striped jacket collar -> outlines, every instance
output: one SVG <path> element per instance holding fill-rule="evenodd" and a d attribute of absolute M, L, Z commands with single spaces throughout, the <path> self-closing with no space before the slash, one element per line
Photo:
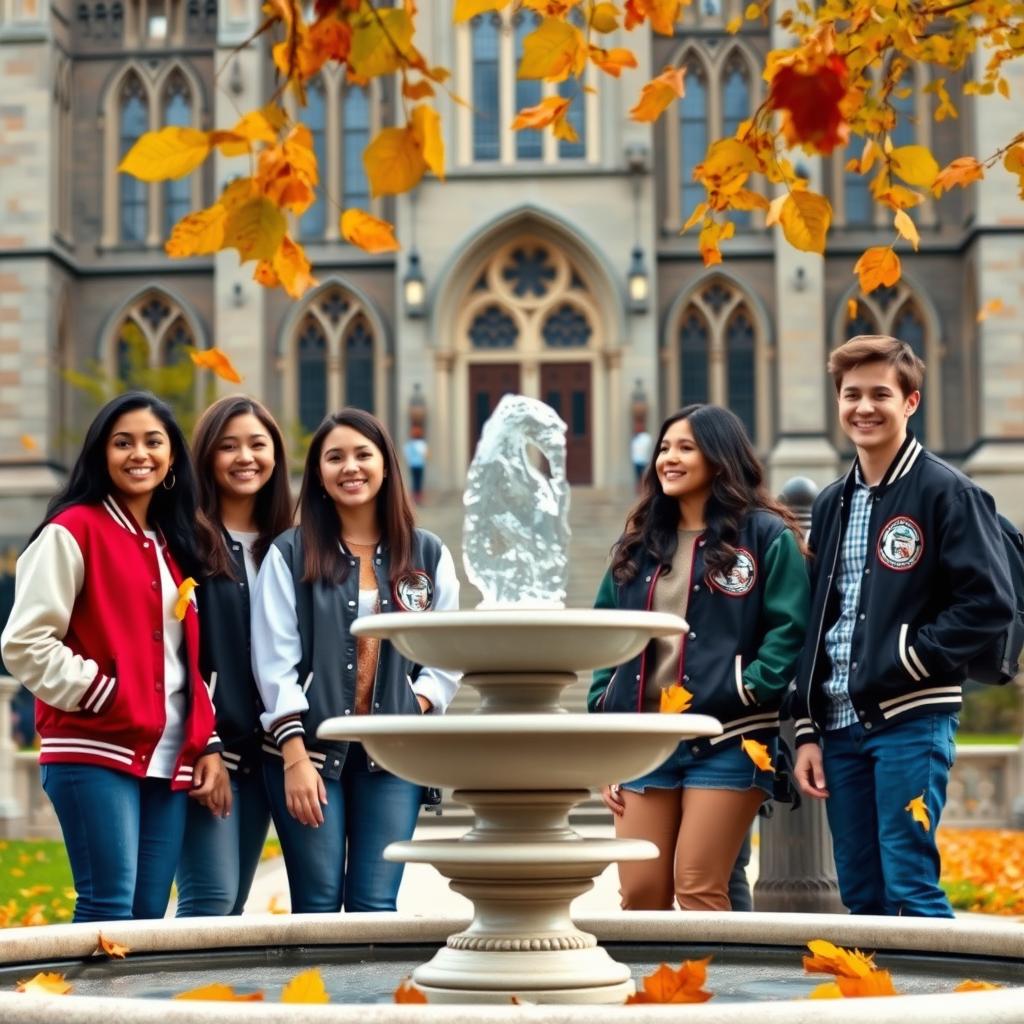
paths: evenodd
<path fill-rule="evenodd" d="M 145 538 L 145 528 L 141 526 L 124 503 L 111 493 L 102 502 L 103 509 L 120 527 L 141 540 Z M 155 532 L 162 548 L 167 544 L 159 527 L 150 532 Z"/>
<path fill-rule="evenodd" d="M 879 495 L 908 475 L 925 449 L 909 429 L 906 438 L 875 489 Z M 857 480 L 863 480 L 863 474 L 859 464 L 859 459 L 855 458 L 847 474 L 844 486 L 844 493 L 849 496 Z"/>

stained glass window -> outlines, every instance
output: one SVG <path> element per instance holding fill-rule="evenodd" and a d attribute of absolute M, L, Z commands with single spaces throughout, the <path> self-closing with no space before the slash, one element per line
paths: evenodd
<path fill-rule="evenodd" d="M 514 348 L 518 337 L 518 329 L 514 320 L 506 311 L 495 303 L 486 307 L 474 317 L 468 332 L 473 348 Z"/>
<path fill-rule="evenodd" d="M 502 270 L 502 277 L 511 284 L 514 294 L 518 297 L 524 297 L 531 294 L 539 298 L 547 293 L 556 274 L 555 268 L 550 261 L 550 256 L 546 249 L 539 247 L 520 247 L 513 250 L 510 256 L 510 262 Z"/>
<path fill-rule="evenodd" d="M 589 321 L 581 311 L 570 303 L 563 303 L 549 315 L 542 328 L 542 334 L 546 345 L 550 347 L 566 348 L 586 346 L 593 332 Z"/>
<path fill-rule="evenodd" d="M 521 79 L 517 77 L 515 83 L 515 103 L 517 112 L 525 108 L 535 106 L 541 102 L 544 84 L 539 80 L 531 79 Z M 518 159 L 538 159 L 542 157 L 543 132 L 534 130 L 524 130 L 515 133 L 516 155 Z M 515 34 L 515 61 L 517 69 L 523 54 L 523 41 L 540 23 L 540 17 L 536 13 L 518 12 L 513 19 Z"/>
<path fill-rule="evenodd" d="M 734 54 L 726 65 L 724 76 L 722 97 L 723 111 L 723 137 L 728 138 L 734 136 L 740 124 L 750 116 L 750 87 L 748 71 L 745 63 L 740 55 Z M 752 221 L 750 211 L 736 211 L 730 215 L 737 227 L 748 227 Z"/>

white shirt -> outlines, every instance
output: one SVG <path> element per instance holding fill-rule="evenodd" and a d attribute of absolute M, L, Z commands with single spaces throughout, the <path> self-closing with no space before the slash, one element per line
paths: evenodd
<path fill-rule="evenodd" d="M 254 558 L 253 547 L 259 536 L 259 532 L 239 531 L 228 528 L 227 532 L 231 538 L 242 546 L 248 588 L 251 595 L 258 570 Z"/>

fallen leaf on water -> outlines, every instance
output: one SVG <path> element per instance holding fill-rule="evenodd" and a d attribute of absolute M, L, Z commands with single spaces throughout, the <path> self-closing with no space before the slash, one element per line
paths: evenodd
<path fill-rule="evenodd" d="M 62 974 L 54 972 L 40 972 L 29 980 L 17 983 L 15 991 L 20 992 L 53 994 L 54 995 L 66 995 L 72 991 L 72 986 L 65 981 Z"/>
<path fill-rule="evenodd" d="M 809 999 L 839 999 L 843 998 L 843 994 L 840 990 L 837 983 L 833 981 L 818 985 L 808 996 Z"/>
<path fill-rule="evenodd" d="M 172 997 L 176 1000 L 231 1001 L 248 1002 L 263 1001 L 264 997 L 262 990 L 250 993 L 236 993 L 233 987 L 219 983 L 215 983 L 178 994 Z"/>
<path fill-rule="evenodd" d="M 967 992 L 976 991 L 995 990 L 1003 988 L 1004 986 L 987 982 L 968 979 L 962 982 L 954 988 L 953 992 Z"/>
<path fill-rule="evenodd" d="M 914 798 L 905 806 L 905 810 L 911 814 L 913 820 L 921 824 L 925 831 L 930 831 L 931 826 L 929 813 L 924 801 L 924 795 L 922 791 L 922 794 Z"/>
<path fill-rule="evenodd" d="M 809 973 L 826 973 L 849 978 L 862 977 L 876 969 L 871 955 L 865 954 L 856 949 L 850 950 L 837 946 L 826 940 L 813 940 L 807 943 L 812 955 L 803 957 L 803 969 Z"/>
<path fill-rule="evenodd" d="M 329 998 L 322 977 L 318 969 L 314 968 L 297 975 L 282 989 L 281 1003 L 329 1003 Z"/>
<path fill-rule="evenodd" d="M 894 987 L 890 973 L 886 970 L 874 970 L 860 978 L 837 977 L 836 982 L 843 997 L 891 996 L 900 994 Z"/>
<path fill-rule="evenodd" d="M 741 745 L 742 749 L 758 768 L 764 771 L 771 771 L 773 768 L 771 757 L 766 746 L 758 741 L 743 739 Z"/>
<path fill-rule="evenodd" d="M 242 378 L 234 367 L 229 357 L 219 348 L 215 347 L 209 349 L 192 351 L 190 355 L 195 365 L 209 369 L 217 376 L 232 383 L 242 383 Z"/>
<path fill-rule="evenodd" d="M 668 714 L 681 713 L 687 710 L 692 705 L 693 695 L 683 685 L 674 683 L 667 687 L 662 688 L 660 700 L 660 712 Z"/>
<path fill-rule="evenodd" d="M 398 986 L 394 992 L 394 1003 L 425 1004 L 429 1002 L 423 992 L 413 984 L 411 980 L 406 977 Z"/>
<path fill-rule="evenodd" d="M 660 965 L 658 969 L 642 979 L 642 990 L 627 998 L 626 1004 L 651 1003 L 671 1004 L 694 1003 L 702 1003 L 712 998 L 713 993 L 706 991 L 703 987 L 706 982 L 706 969 L 711 957 L 700 960 L 683 962 L 678 969 L 673 969 L 667 964 Z"/>
<path fill-rule="evenodd" d="M 123 959 L 130 950 L 128 946 L 109 939 L 101 933 L 99 933 L 99 945 L 103 952 L 112 958 Z"/>

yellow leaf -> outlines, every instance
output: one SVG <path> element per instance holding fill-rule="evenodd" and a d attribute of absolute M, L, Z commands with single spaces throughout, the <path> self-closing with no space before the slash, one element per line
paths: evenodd
<path fill-rule="evenodd" d="M 735 34 L 739 32 L 743 24 L 743 18 L 738 15 L 731 18 L 727 23 L 725 28 L 728 34 Z"/>
<path fill-rule="evenodd" d="M 896 211 L 894 218 L 894 225 L 899 235 L 903 238 L 911 243 L 915 251 L 919 250 L 920 238 L 916 226 L 913 221 L 905 211 L 901 209 Z"/>
<path fill-rule="evenodd" d="M 760 4 L 754 3 L 750 3 L 745 9 L 744 16 L 746 20 L 754 20 L 759 18 L 762 12 Z"/>
<path fill-rule="evenodd" d="M 880 970 L 876 969 L 861 977 L 851 978 L 841 976 L 835 981 L 844 998 L 858 997 L 893 996 L 901 994 L 894 987 L 890 973 L 886 970 Z"/>
<path fill-rule="evenodd" d="M 808 999 L 842 999 L 843 995 L 839 988 L 837 983 L 833 981 L 818 985 L 809 995 Z"/>
<path fill-rule="evenodd" d="M 135 143 L 119 164 L 118 171 L 132 175 L 141 180 L 150 182 L 181 178 L 191 172 L 204 161 L 210 150 L 210 141 L 207 133 L 188 127 L 166 127 L 158 131 L 144 133 Z"/>
<path fill-rule="evenodd" d="M 768 200 L 761 194 L 742 188 L 729 195 L 729 208 L 737 211 L 762 210 L 768 210 L 770 205 Z"/>
<path fill-rule="evenodd" d="M 734 236 L 736 225 L 732 222 L 718 222 L 708 218 L 704 221 L 698 242 L 702 258 L 705 266 L 710 266 L 719 264 L 723 261 L 718 243 Z"/>
<path fill-rule="evenodd" d="M 263 260 L 258 262 L 253 274 L 253 280 L 262 286 L 269 288 L 276 287 L 281 283 L 275 271 L 271 262 Z"/>
<path fill-rule="evenodd" d="M 444 180 L 445 172 L 445 152 L 443 139 L 441 133 L 441 119 L 437 112 L 429 105 L 419 105 L 412 111 L 411 128 L 414 137 L 419 145 L 426 165 L 439 179 Z"/>
<path fill-rule="evenodd" d="M 100 932 L 98 938 L 99 945 L 103 952 L 112 958 L 123 959 L 130 950 L 128 946 L 107 938 Z M 194 589 L 195 581 L 190 578 L 184 582 L 179 590 L 180 594 L 187 583 L 191 582 Z M 178 617 L 180 620 L 184 615 Z"/>
<path fill-rule="evenodd" d="M 954 993 L 963 992 L 995 990 L 1003 988 L 1004 986 L 983 981 L 977 981 L 969 979 L 957 985 L 953 990 Z"/>
<path fill-rule="evenodd" d="M 919 145 L 908 145 L 893 149 L 890 157 L 894 172 L 910 185 L 931 187 L 939 174 L 939 167 L 929 148 Z"/>
<path fill-rule="evenodd" d="M 394 235 L 393 225 L 370 215 L 359 209 L 351 208 L 342 213 L 340 225 L 342 235 L 349 243 L 371 253 L 398 251 L 400 247 Z"/>
<path fill-rule="evenodd" d="M 65 981 L 62 974 L 54 972 L 40 972 L 27 981 L 18 982 L 15 989 L 16 992 L 26 992 L 65 995 L 72 991 L 72 986 Z"/>
<path fill-rule="evenodd" d="M 631 50 L 623 48 L 604 49 L 596 46 L 589 46 L 590 59 L 604 72 L 614 77 L 619 78 L 623 68 L 634 68 L 638 66 L 636 58 Z"/>
<path fill-rule="evenodd" d="M 175 224 L 168 239 L 165 243 L 165 251 L 170 257 L 179 258 L 218 252 L 223 245 L 228 211 L 220 202 L 212 206 L 194 213 L 187 214 Z"/>
<path fill-rule="evenodd" d="M 395 990 L 393 997 L 395 1003 L 422 1004 L 426 1004 L 428 1001 L 424 993 L 407 978 L 402 981 Z"/>
<path fill-rule="evenodd" d="M 685 67 L 668 67 L 658 76 L 650 81 L 642 88 L 638 103 L 629 111 L 631 119 L 640 122 L 654 122 L 673 100 L 684 97 L 685 91 L 684 80 Z"/>
<path fill-rule="evenodd" d="M 963 187 L 984 177 L 984 166 L 976 159 L 972 157 L 960 157 L 952 161 L 940 171 L 933 184 L 932 189 L 934 195 L 939 196 L 945 191 L 957 185 Z"/>
<path fill-rule="evenodd" d="M 693 694 L 680 684 L 674 683 L 662 689 L 660 699 L 660 713 L 675 714 L 684 712 L 692 705 Z"/>
<path fill-rule="evenodd" d="M 280 903 L 278 894 L 274 893 L 268 903 L 267 911 L 273 914 L 283 915 L 289 913 L 289 909 Z"/>
<path fill-rule="evenodd" d="M 558 96 L 551 96 L 544 99 L 534 107 L 525 108 L 517 113 L 516 117 L 512 124 L 512 129 L 517 131 L 530 128 L 535 129 L 542 129 L 564 115 L 571 102 L 569 98 Z"/>
<path fill-rule="evenodd" d="M 898 256 L 891 247 L 878 246 L 867 249 L 855 264 L 854 271 L 858 276 L 862 292 L 867 294 L 880 286 L 888 287 L 897 283 L 901 275 L 901 264 Z"/>
<path fill-rule="evenodd" d="M 1004 308 L 1003 300 L 998 298 L 987 301 L 982 308 L 978 311 L 976 318 L 978 323 L 983 322 L 993 315 L 1001 313 Z"/>
<path fill-rule="evenodd" d="M 553 81 L 563 80 L 571 74 L 578 74 L 584 66 L 587 50 L 583 35 L 574 25 L 560 19 L 547 17 L 533 32 L 526 36 L 523 42 L 523 54 L 516 76 L 523 79 L 543 79 Z"/>
<path fill-rule="evenodd" d="M 25 434 L 20 437 L 20 443 L 23 449 L 29 452 L 34 452 L 38 450 L 38 444 L 32 436 Z"/>
<path fill-rule="evenodd" d="M 420 181 L 428 166 L 422 150 L 412 131 L 407 128 L 390 127 L 380 131 L 364 152 L 363 159 L 369 182 L 372 197 L 388 194 L 398 194 L 408 191 Z"/>
<path fill-rule="evenodd" d="M 265 197 L 257 197 L 248 200 L 229 212 L 224 228 L 223 246 L 238 249 L 240 261 L 272 259 L 286 233 L 287 225 L 284 214 L 271 200 Z"/>
<path fill-rule="evenodd" d="M 261 991 L 242 994 L 236 993 L 233 987 L 223 984 L 215 983 L 178 994 L 172 997 L 176 1000 L 199 1000 L 206 1001 L 245 1002 L 264 1001 L 264 996 Z"/>
<path fill-rule="evenodd" d="M 1004 168 L 1014 174 L 1024 174 L 1024 142 L 1011 147 L 1006 153 L 1004 157 L 1003 164 Z"/>
<path fill-rule="evenodd" d="M 788 192 L 779 195 L 770 202 L 765 223 L 768 228 L 780 222 L 782 209 L 790 197 Z"/>
<path fill-rule="evenodd" d="M 704 217 L 709 208 L 707 202 L 700 202 L 695 208 L 679 232 L 681 234 L 688 230 Z"/>
<path fill-rule="evenodd" d="M 904 809 L 911 814 L 914 821 L 922 825 L 926 832 L 930 831 L 931 825 L 929 813 L 924 801 L 924 792 L 922 794 L 910 800 Z"/>
<path fill-rule="evenodd" d="M 217 376 L 232 383 L 241 383 L 242 379 L 229 358 L 221 349 L 215 347 L 204 350 L 195 350 L 190 353 L 193 362 L 198 366 L 209 369 Z"/>
<path fill-rule="evenodd" d="M 837 946 L 826 940 L 816 939 L 807 943 L 812 955 L 803 957 L 803 968 L 809 973 L 828 973 L 838 976 L 850 978 L 860 978 L 876 970 L 872 956 L 855 949 L 851 950 Z"/>
<path fill-rule="evenodd" d="M 329 996 L 327 992 L 321 975 L 318 969 L 314 968 L 303 972 L 292 979 L 282 990 L 281 999 L 282 1003 L 324 1004 L 329 1002 Z"/>
<path fill-rule="evenodd" d="M 179 597 L 176 602 L 174 612 L 175 616 L 178 621 L 183 621 L 186 615 L 195 589 L 197 584 L 194 578 L 188 577 L 179 585 L 178 590 Z M 101 934 L 100 939 L 102 945 L 103 939 Z M 197 353 L 193 353 L 194 359 Z"/>
<path fill-rule="evenodd" d="M 433 85 L 429 81 L 424 79 L 414 83 L 403 79 L 402 88 L 402 95 L 408 99 L 416 101 L 436 95 Z"/>
<path fill-rule="evenodd" d="M 552 122 L 552 129 L 554 136 L 558 139 L 568 142 L 579 142 L 579 137 L 575 129 L 566 116 L 565 111 Z"/>
<path fill-rule="evenodd" d="M 488 11 L 499 11 L 508 6 L 511 0 L 455 0 L 453 19 L 456 24 L 467 21 L 479 14 Z"/>
<path fill-rule="evenodd" d="M 309 288 L 316 285 L 317 281 L 312 275 L 309 261 L 302 246 L 286 235 L 272 261 L 272 267 L 274 274 L 289 296 L 293 298 L 301 298 Z"/>
<path fill-rule="evenodd" d="M 605 34 L 615 31 L 618 26 L 619 11 L 615 4 L 608 2 L 596 3 L 591 13 L 590 24 L 594 31 Z"/>
<path fill-rule="evenodd" d="M 409 58 L 412 54 L 413 20 L 404 8 L 385 8 L 377 5 L 375 11 L 362 19 L 354 31 L 348 58 L 352 73 L 359 78 L 366 79 L 393 73 L 402 67 L 403 55 Z"/>
<path fill-rule="evenodd" d="M 858 301 L 854 298 L 849 298 L 847 304 L 847 312 L 849 320 L 853 320 L 856 318 L 858 310 Z"/>
<path fill-rule="evenodd" d="M 799 250 L 823 254 L 831 216 L 831 207 L 828 199 L 821 195 L 807 191 L 796 191 L 789 194 L 787 201 L 783 204 L 779 219 L 787 241 Z"/>
<path fill-rule="evenodd" d="M 763 771 L 769 771 L 773 770 L 771 758 L 766 745 L 754 740 L 743 739 L 741 745 L 742 749 L 756 766 Z"/>

